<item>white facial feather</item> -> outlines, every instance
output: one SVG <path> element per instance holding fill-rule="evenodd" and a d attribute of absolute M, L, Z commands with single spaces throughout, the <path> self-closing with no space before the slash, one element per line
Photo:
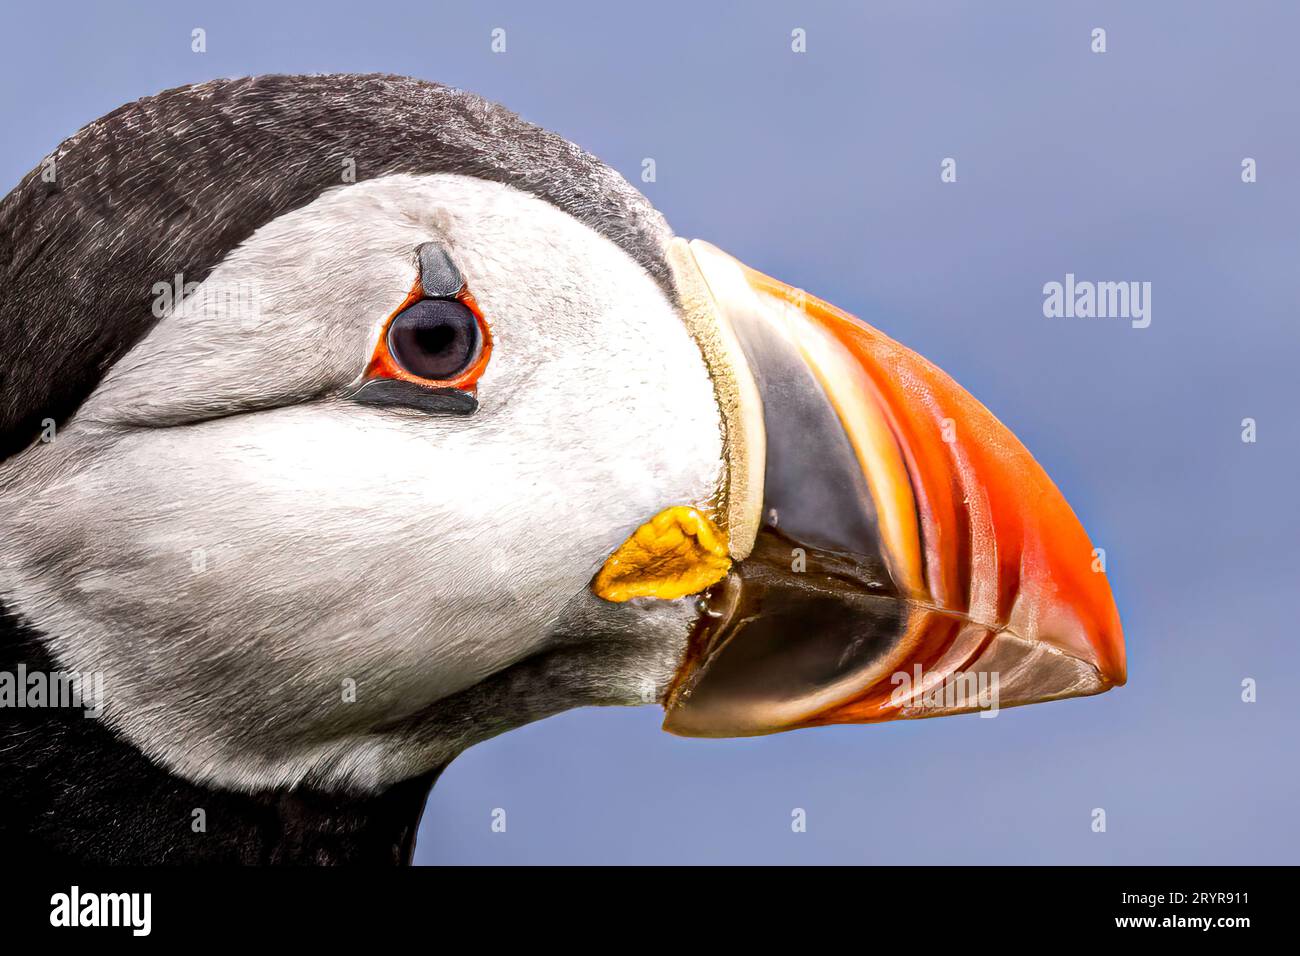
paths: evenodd
<path fill-rule="evenodd" d="M 0 595 L 49 636 L 63 668 L 105 673 L 106 718 L 145 752 L 188 777 L 246 789 L 300 781 L 377 787 L 418 772 L 473 740 L 447 730 L 447 714 L 421 722 L 432 706 L 457 694 L 483 712 L 493 704 L 473 688 L 519 661 L 565 644 L 564 680 L 594 685 L 585 699 L 635 702 L 668 680 L 692 616 L 688 601 L 652 609 L 608 606 L 582 595 L 599 564 L 642 522 L 668 505 L 701 503 L 717 490 L 722 449 L 720 416 L 703 359 L 672 305 L 648 275 L 614 244 L 557 209 L 510 187 L 466 177 L 397 175 L 342 188 L 266 225 L 215 269 L 181 312 L 168 317 L 113 369 L 53 444 L 36 446 L 0 466 Z M 380 323 L 406 296 L 415 276 L 415 248 L 441 241 L 460 268 L 492 328 L 496 349 L 479 385 L 480 410 L 466 417 L 360 406 L 342 397 L 369 359 Z M 627 650 L 600 673 L 578 675 L 573 642 L 613 639 Z M 347 680 L 356 681 L 355 703 L 344 702 Z"/>

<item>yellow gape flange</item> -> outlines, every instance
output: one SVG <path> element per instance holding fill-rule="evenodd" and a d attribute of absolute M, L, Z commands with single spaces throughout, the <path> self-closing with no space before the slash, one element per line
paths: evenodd
<path fill-rule="evenodd" d="M 624 602 L 635 597 L 650 597 L 669 600 L 700 592 L 723 578 L 730 568 L 727 543 L 710 519 L 694 507 L 674 506 L 666 509 L 638 528 L 606 561 L 592 583 L 593 593 L 609 602 Z"/>

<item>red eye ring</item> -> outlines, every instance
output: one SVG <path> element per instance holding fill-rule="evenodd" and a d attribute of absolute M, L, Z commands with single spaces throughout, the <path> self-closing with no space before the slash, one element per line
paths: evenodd
<path fill-rule="evenodd" d="M 374 351 L 363 376 L 363 380 L 389 379 L 407 382 L 435 389 L 454 389 L 474 396 L 477 383 L 487 366 L 491 355 L 493 343 L 490 327 L 466 283 L 452 298 L 471 311 L 476 321 L 479 335 L 478 353 L 469 365 L 453 377 L 440 379 L 421 377 L 405 369 L 392 352 L 389 333 L 395 319 L 416 304 L 428 298 L 418 277 L 406 298 L 384 321 Z"/>

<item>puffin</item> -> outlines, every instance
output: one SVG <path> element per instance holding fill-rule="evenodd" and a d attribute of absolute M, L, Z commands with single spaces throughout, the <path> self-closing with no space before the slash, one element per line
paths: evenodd
<path fill-rule="evenodd" d="M 1126 681 L 1121 623 L 1098 552 L 1059 490 L 1013 433 L 939 368 L 870 325 L 699 240 L 683 239 L 625 178 L 580 148 L 467 91 L 392 75 L 272 75 L 187 85 L 125 105 L 83 128 L 41 161 L 0 203 L 0 839 L 12 855 L 85 863 L 408 864 L 422 810 L 439 772 L 472 744 L 577 706 L 661 705 L 665 730 L 686 737 L 743 737 L 839 723 L 872 723 L 985 711 L 991 682 L 1000 708 L 1101 693 Z"/>

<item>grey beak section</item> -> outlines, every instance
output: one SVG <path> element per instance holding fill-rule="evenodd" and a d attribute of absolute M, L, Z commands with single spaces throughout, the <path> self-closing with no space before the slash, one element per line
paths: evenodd
<path fill-rule="evenodd" d="M 802 359 L 797 346 L 748 289 L 726 289 L 727 317 L 742 347 L 757 386 L 766 438 L 766 453 L 760 529 L 776 532 L 800 545 L 853 557 L 865 579 L 893 588 L 882 555 L 875 508 L 852 445 L 828 396 Z M 727 277 L 714 275 L 714 281 L 725 282 Z"/>

